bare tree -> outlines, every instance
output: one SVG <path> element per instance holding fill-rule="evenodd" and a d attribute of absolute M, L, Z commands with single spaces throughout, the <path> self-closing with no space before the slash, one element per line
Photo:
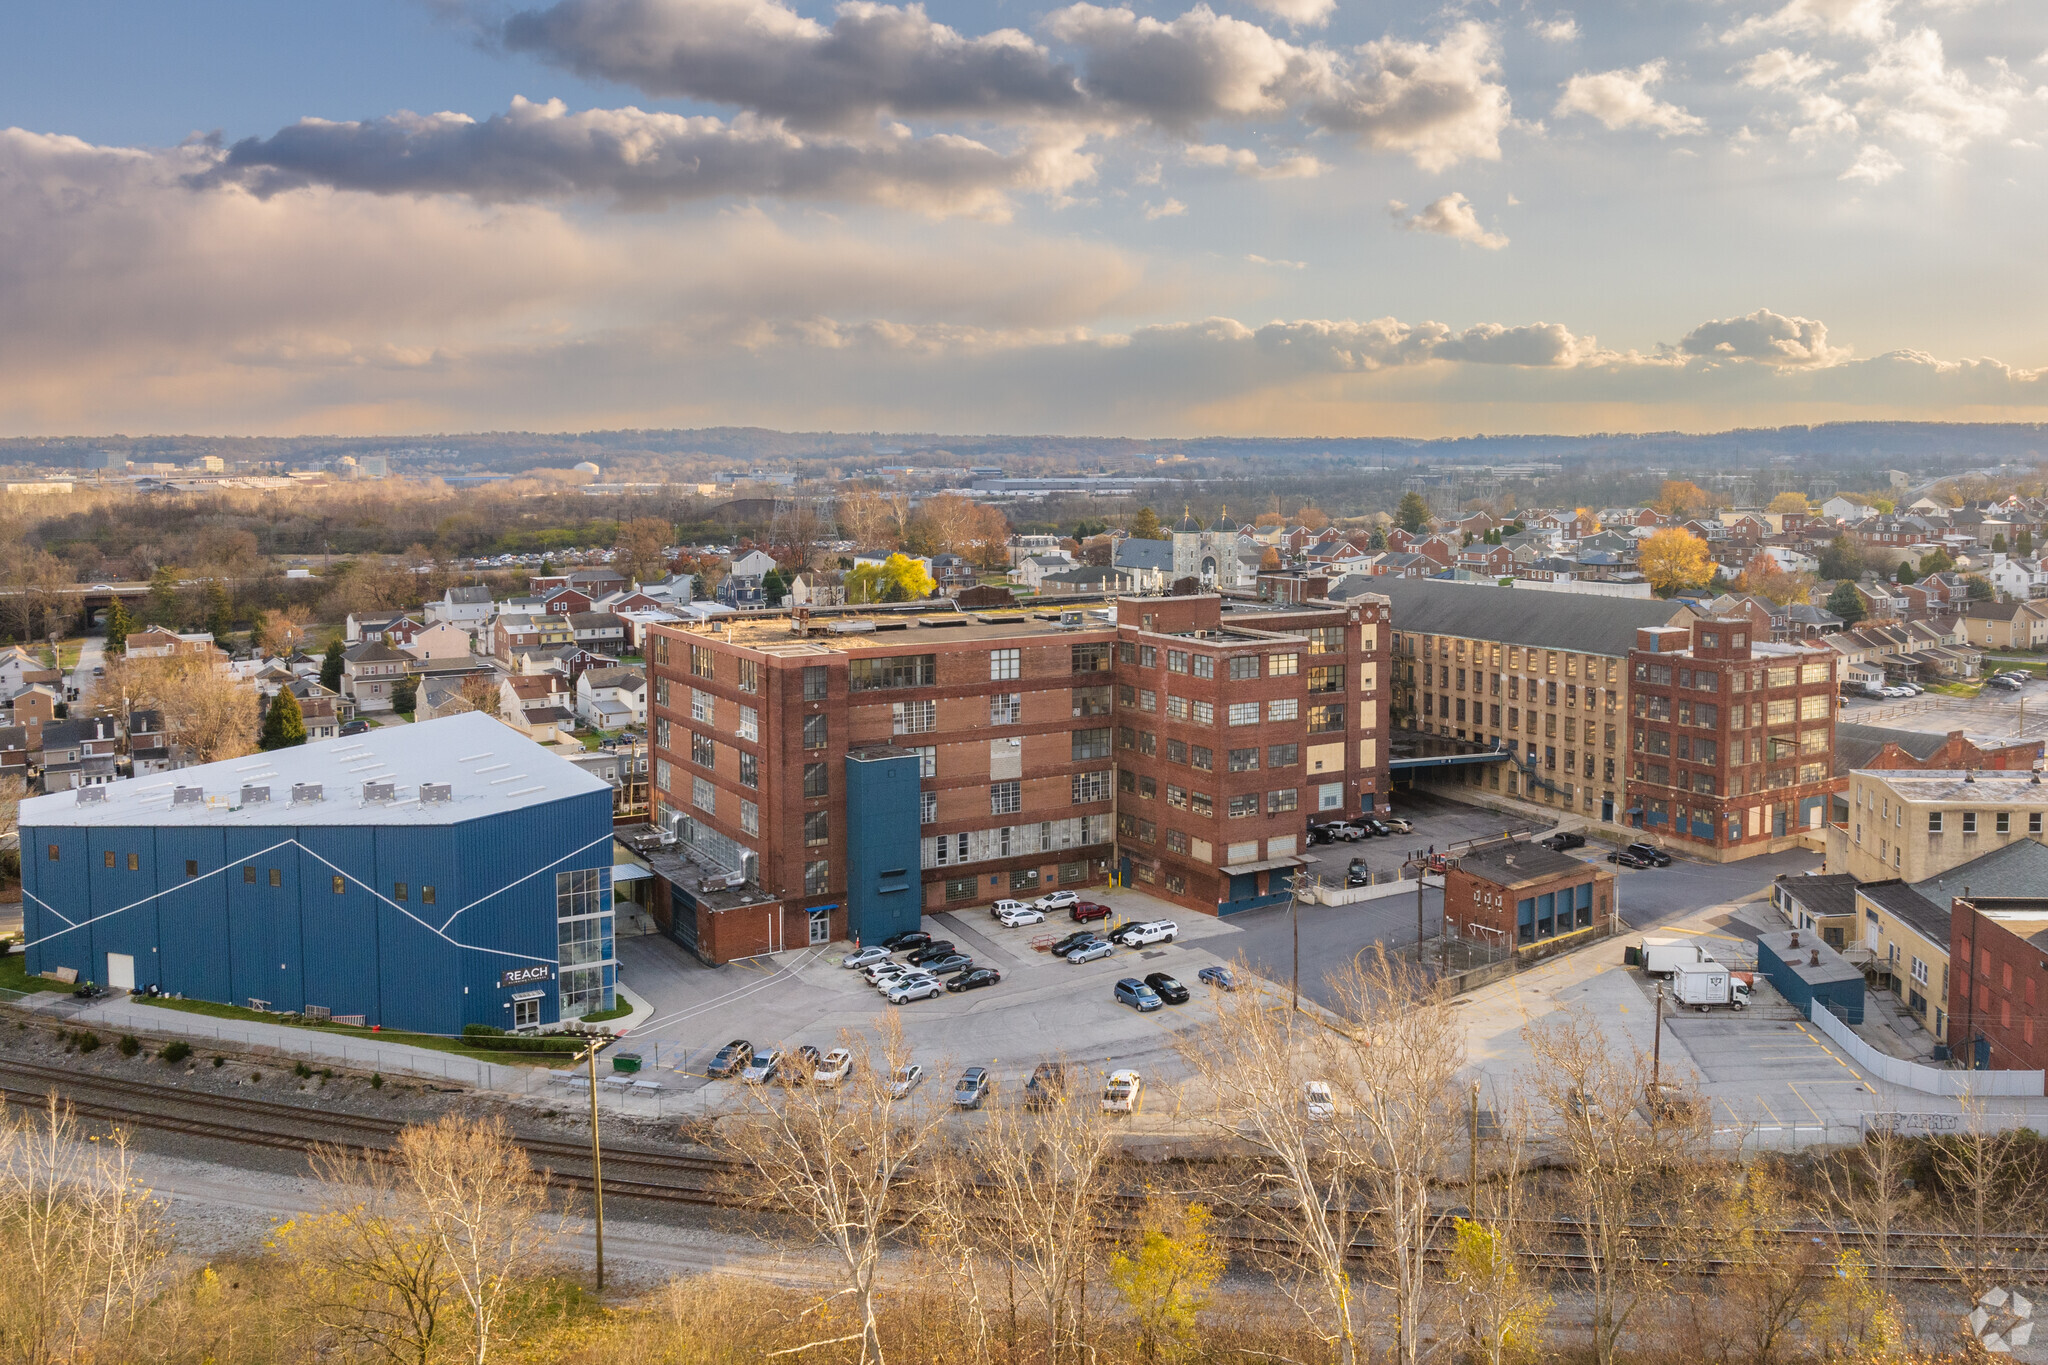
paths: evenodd
<path fill-rule="evenodd" d="M 548 1211 L 547 1182 L 513 1141 L 503 1120 L 475 1121 L 453 1113 L 432 1124 L 409 1127 L 400 1133 L 397 1151 L 422 1232 L 435 1244 L 439 1261 L 469 1314 L 470 1360 L 483 1365 L 501 1333 L 501 1319 L 521 1281 L 537 1268 L 553 1242 L 557 1226 Z"/>
<path fill-rule="evenodd" d="M 657 518 L 636 518 L 620 524 L 615 541 L 613 567 L 631 583 L 644 583 L 663 575 L 667 565 L 667 546 L 674 529 L 671 524 Z"/>
<path fill-rule="evenodd" d="M 750 1109 L 730 1126 L 732 1147 L 749 1169 L 749 1191 L 803 1226 L 837 1260 L 845 1295 L 853 1299 L 858 1331 L 832 1341 L 860 1341 L 861 1361 L 881 1365 L 884 1359 L 876 1302 L 885 1245 L 898 1224 L 914 1223 L 935 1194 L 934 1185 L 918 1178 L 917 1164 L 930 1150 L 946 1114 L 921 1086 L 899 1099 L 892 1094 L 892 1079 L 913 1062 L 895 1015 L 886 1016 L 878 1047 L 863 1035 L 845 1034 L 840 1041 L 854 1054 L 854 1073 L 836 1086 L 790 1084 L 749 1094 Z"/>
<path fill-rule="evenodd" d="M 1818 1303 L 1833 1271 L 1833 1244 L 1815 1228 L 1808 1235 L 1785 1237 L 1782 1232 L 1800 1221 L 1805 1213 L 1782 1174 L 1761 1159 L 1741 1169 L 1719 1168 L 1714 1172 L 1724 1187 L 1721 1199 L 1703 1203 L 1704 1220 L 1717 1234 L 1705 1242 L 1716 1250 L 1721 1269 L 1710 1289 L 1703 1291 L 1703 1313 L 1710 1313 L 1733 1346 L 1754 1365 L 1775 1365 L 1787 1352 L 1797 1323 Z"/>
<path fill-rule="evenodd" d="M 1824 1164 L 1820 1172 L 1825 1193 L 1835 1213 L 1862 1235 L 1862 1260 L 1880 1293 L 1888 1296 L 1892 1291 L 1895 1240 L 1907 1215 L 1917 1207 L 1920 1197 L 1911 1178 L 1912 1143 L 1900 1134 L 1890 1115 L 1877 1114 L 1865 1132 L 1864 1139 L 1856 1148 Z"/>
<path fill-rule="evenodd" d="M 1498 1136 L 1482 1150 L 1478 1128 L 1478 1083 L 1474 1081 L 1468 1120 L 1467 1216 L 1456 1221 L 1454 1242 L 1446 1267 L 1447 1294 L 1473 1356 L 1482 1365 L 1508 1365 L 1534 1356 L 1553 1301 L 1532 1272 L 1534 1241 L 1531 1230 L 1540 1211 L 1524 1160 L 1530 1134 L 1528 1105 L 1517 1103 L 1498 1113 Z"/>
<path fill-rule="evenodd" d="M 91 700 L 94 709 L 126 716 L 139 707 L 162 711 L 167 733 L 200 763 L 238 757 L 254 751 L 259 717 L 255 689 L 214 667 L 215 656 L 210 652 L 159 658 L 110 658 L 104 675 L 95 682 Z"/>
<path fill-rule="evenodd" d="M 1958 1131 L 1930 1142 L 1934 1178 L 1937 1186 L 1936 1207 L 1948 1231 L 1965 1235 L 1942 1240 L 1941 1255 L 1967 1298 L 1973 1299 L 2013 1272 L 2017 1249 L 2007 1239 L 2012 1232 L 2040 1230 L 2043 1172 L 2035 1143 L 2022 1140 L 1996 1125 L 1982 1096 L 1971 1094 L 1962 1098 L 1962 1121 Z"/>
<path fill-rule="evenodd" d="M 792 567 L 794 572 L 808 572 L 820 545 L 829 536 L 831 520 L 816 498 L 800 496 L 778 500 L 771 517 L 770 543 Z"/>
<path fill-rule="evenodd" d="M 879 551 L 899 549 L 905 537 L 909 515 L 908 495 L 899 491 L 878 489 L 871 487 L 855 487 L 841 494 L 836 501 L 839 524 L 847 537 L 861 550 Z"/>
<path fill-rule="evenodd" d="M 47 1365 L 98 1358 L 103 1350 L 121 1354 L 159 1283 L 167 1255 L 160 1205 L 136 1180 L 124 1131 L 87 1141 L 68 1108 L 53 1095 L 39 1115 L 0 1118 L 0 1223 L 8 1247 L 9 1273 L 0 1280 L 0 1317 L 9 1358 L 21 1365 Z"/>

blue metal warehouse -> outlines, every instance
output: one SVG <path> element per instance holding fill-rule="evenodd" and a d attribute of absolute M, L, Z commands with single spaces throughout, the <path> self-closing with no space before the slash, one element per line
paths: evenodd
<path fill-rule="evenodd" d="M 486 715 L 466 714 L 21 802 L 26 960 L 31 973 L 71 968 L 84 980 L 284 1011 L 316 1009 L 386 1027 L 454 1034 L 472 1022 L 510 1028 L 545 1026 L 612 1005 L 615 976 L 611 883 L 611 788 Z"/>

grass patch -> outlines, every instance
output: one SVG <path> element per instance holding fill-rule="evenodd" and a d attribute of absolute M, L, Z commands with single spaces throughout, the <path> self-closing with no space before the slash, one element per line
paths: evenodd
<path fill-rule="evenodd" d="M 4 958 L 0 958 L 0 989 L 22 993 L 45 992 L 69 992 L 75 988 L 62 983 L 31 975 L 27 971 L 25 955 L 11 953 Z"/>
<path fill-rule="evenodd" d="M 494 1051 L 473 1046 L 458 1038 L 393 1030 L 372 1031 L 368 1028 L 290 1019 L 280 1014 L 260 1012 L 219 1002 L 142 997 L 137 996 L 131 1002 L 215 1018 L 272 1024 L 360 1040 L 387 1042 L 422 1048 L 482 1061 L 506 1064 L 547 1064 L 551 1054 Z"/>
<path fill-rule="evenodd" d="M 1960 698 L 1969 699 L 1977 697 L 1983 689 L 1982 682 L 1959 682 L 1926 684 L 1925 692 Z"/>
<path fill-rule="evenodd" d="M 619 999 L 612 1008 L 589 1013 L 581 1017 L 581 1022 L 588 1024 L 601 1023 L 625 1017 L 631 1013 L 633 1008 L 630 1003 Z"/>

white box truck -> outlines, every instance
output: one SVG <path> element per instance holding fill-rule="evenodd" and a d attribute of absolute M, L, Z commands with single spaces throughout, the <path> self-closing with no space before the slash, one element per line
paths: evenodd
<path fill-rule="evenodd" d="M 1682 967 L 1716 961 L 1694 936 L 1645 936 L 1641 942 L 1640 955 L 1644 971 L 1650 976 L 1670 976 Z"/>
<path fill-rule="evenodd" d="M 1678 1003 L 1703 1012 L 1710 1008 L 1724 1006 L 1739 1010 L 1748 1006 L 1753 973 L 1733 972 L 1721 964 L 1710 960 L 1704 963 L 1680 966 L 1674 974 L 1674 994 Z"/>

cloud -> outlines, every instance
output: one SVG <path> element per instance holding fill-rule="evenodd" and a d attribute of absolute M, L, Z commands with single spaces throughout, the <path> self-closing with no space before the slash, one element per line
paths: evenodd
<path fill-rule="evenodd" d="M 1991 81 L 1982 85 L 1947 65 L 1942 37 L 1929 28 L 1919 28 L 1880 46 L 1872 55 L 1866 71 L 1844 78 L 1844 84 L 1869 92 L 1855 107 L 1860 117 L 1903 138 L 1954 154 L 1973 142 L 2002 136 L 2010 124 L 2013 106 L 2027 96 L 2024 86 L 2001 64 L 1993 63 Z"/>
<path fill-rule="evenodd" d="M 1825 75 L 1836 64 L 1807 53 L 1796 53 L 1784 47 L 1776 47 L 1752 57 L 1738 66 L 1742 74 L 1740 83 L 1747 87 L 1771 90 L 1791 90 L 1798 89 Z"/>
<path fill-rule="evenodd" d="M 1694 134 L 1704 130 L 1704 121 L 1675 105 L 1657 99 L 1648 92 L 1664 79 L 1666 63 L 1660 58 L 1635 68 L 1574 75 L 1566 84 L 1553 112 L 1561 118 L 1578 112 L 1596 118 L 1610 130 L 1638 127 L 1652 129 L 1662 136 Z"/>
<path fill-rule="evenodd" d="M 1826 325 L 1815 320 L 1781 315 L 1762 308 L 1743 317 L 1706 322 L 1685 335 L 1677 346 L 1683 355 L 1723 360 L 1754 361 L 1771 365 L 1794 367 L 1835 363 L 1846 358 L 1846 353 L 1828 347 Z"/>
<path fill-rule="evenodd" d="M 1267 179 L 1313 178 L 1324 173 L 1330 168 L 1313 155 L 1293 154 L 1272 162 L 1262 163 L 1254 151 L 1214 144 L 1190 144 L 1184 148 L 1183 155 L 1190 164 L 1207 167 L 1226 168 L 1245 176 Z"/>
<path fill-rule="evenodd" d="M 1273 117 L 1285 112 L 1287 88 L 1305 61 L 1302 50 L 1243 20 L 1216 13 L 1203 4 L 1165 23 L 1127 9 L 1077 3 L 1051 13 L 1044 27 L 1056 40 L 1081 48 L 1087 55 L 1086 92 L 1106 110 L 1183 130 L 1214 118 Z"/>
<path fill-rule="evenodd" d="M 1436 173 L 1467 159 L 1500 160 L 1499 136 L 1510 119 L 1510 100 L 1501 78 L 1494 30 L 1474 20 L 1457 25 L 1436 45 L 1385 38 L 1357 49 L 1363 64 L 1349 75 L 1325 65 L 1303 113 L 1308 122 L 1331 131 L 1351 134 L 1370 147 L 1409 155 L 1419 167 Z"/>
<path fill-rule="evenodd" d="M 1245 258 L 1248 262 L 1259 265 L 1276 267 L 1294 270 L 1306 269 L 1306 262 L 1276 258 L 1269 258 L 1256 254 L 1247 254 Z"/>
<path fill-rule="evenodd" d="M 1336 0 L 1251 0 L 1255 7 L 1296 27 L 1321 27 L 1327 24 L 1329 18 L 1336 8 Z"/>
<path fill-rule="evenodd" d="M 1475 209 L 1461 192 L 1452 192 L 1434 201 L 1412 215 L 1406 213 L 1407 205 L 1395 200 L 1389 206 L 1395 220 L 1408 230 L 1437 234 L 1475 245 L 1488 250 L 1498 250 L 1510 244 L 1506 236 L 1486 230 L 1479 221 Z"/>
<path fill-rule="evenodd" d="M 1873 144 L 1866 144 L 1860 150 L 1855 160 L 1838 178 L 1843 181 L 1853 181 L 1875 186 L 1885 183 L 1903 171 L 1903 164 L 1896 155 L 1883 147 Z"/>
<path fill-rule="evenodd" d="M 1723 42 L 1738 43 L 1769 35 L 1849 37 L 1878 42 L 1893 31 L 1889 15 L 1896 0 L 1789 0 L 1782 7 L 1766 14 L 1754 15 L 1722 34 Z"/>
<path fill-rule="evenodd" d="M 1568 12 L 1562 12 L 1549 19 L 1531 18 L 1528 25 L 1531 32 L 1546 42 L 1564 44 L 1576 41 L 1580 35 L 1580 30 L 1575 18 Z"/>
<path fill-rule="evenodd" d="M 1148 204 L 1144 210 L 1144 216 L 1147 221 L 1156 221 L 1163 218 L 1182 216 L 1186 214 L 1187 208 L 1185 204 L 1175 198 L 1168 198 L 1163 203 L 1155 205 Z"/>
<path fill-rule="evenodd" d="M 738 195 L 873 202 L 938 215 L 1004 216 L 1013 192 L 1061 193 L 1094 176 L 1094 159 L 1079 150 L 1078 139 L 1048 140 L 1009 154 L 959 136 L 904 137 L 868 142 L 800 135 L 758 118 L 685 117 L 630 108 L 571 112 L 559 100 L 538 104 L 516 97 L 508 111 L 480 121 L 461 114 L 400 114 L 363 122 L 302 121 L 270 136 L 237 142 L 210 176 L 237 178 L 260 196 L 311 184 L 383 194 L 459 194 L 484 203 L 597 195 L 640 209 L 691 199 Z"/>

